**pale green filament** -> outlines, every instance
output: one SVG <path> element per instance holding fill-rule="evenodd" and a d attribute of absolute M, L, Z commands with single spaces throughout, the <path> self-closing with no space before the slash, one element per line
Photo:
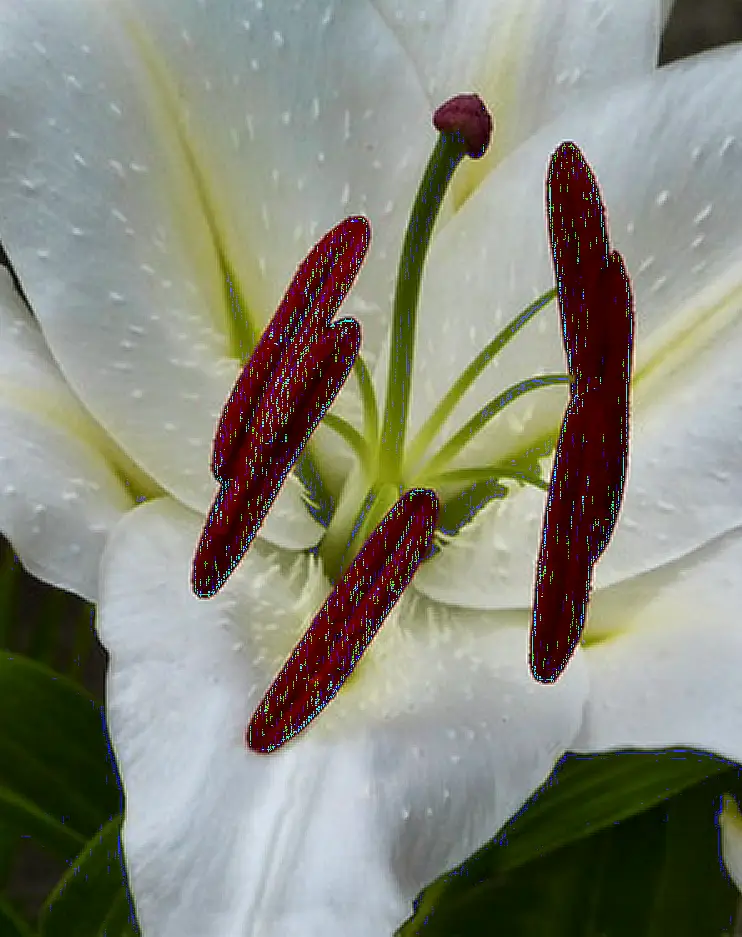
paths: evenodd
<path fill-rule="evenodd" d="M 439 403 L 418 432 L 405 456 L 405 477 L 416 466 L 428 447 L 465 393 L 493 359 L 524 326 L 548 303 L 556 297 L 556 289 L 551 289 L 538 298 L 508 324 L 471 362 Z"/>
<path fill-rule="evenodd" d="M 338 434 L 355 453 L 361 463 L 369 462 L 372 451 L 378 442 L 379 424 L 378 410 L 372 381 L 367 367 L 359 352 L 353 367 L 361 395 L 363 409 L 364 427 L 362 434 L 353 425 L 343 418 L 330 412 L 324 416 L 322 421 L 324 425 Z"/>
<path fill-rule="evenodd" d="M 422 478 L 435 477 L 473 438 L 484 426 L 510 403 L 532 390 L 542 387 L 560 384 L 570 384 L 570 375 L 552 374 L 532 378 L 519 382 L 498 395 L 478 411 L 443 447 L 418 474 Z"/>
<path fill-rule="evenodd" d="M 503 478 L 512 479 L 547 491 L 550 485 L 538 475 L 534 473 L 500 464 L 495 465 L 476 468 L 467 468 L 446 472 L 425 478 L 425 485 L 432 487 L 446 485 L 464 486 L 477 481 L 488 481 Z"/>

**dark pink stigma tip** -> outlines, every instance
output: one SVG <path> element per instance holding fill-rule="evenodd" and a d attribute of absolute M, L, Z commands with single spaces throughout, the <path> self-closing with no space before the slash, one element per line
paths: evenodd
<path fill-rule="evenodd" d="M 368 539 L 289 657 L 252 716 L 246 732 L 246 744 L 251 750 L 261 753 L 273 752 L 304 729 L 337 694 L 358 663 L 393 607 L 401 597 L 430 548 L 440 505 L 435 493 L 427 489 L 415 489 L 402 496 Z"/>
<path fill-rule="evenodd" d="M 212 458 L 212 473 L 217 481 L 223 482 L 230 474 L 228 463 L 238 449 L 246 427 L 252 423 L 260 397 L 287 350 L 303 331 L 315 335 L 330 324 L 359 271 L 370 244 L 371 232 L 368 220 L 361 216 L 351 216 L 334 227 L 314 246 L 297 270 L 276 312 L 263 333 L 253 353 L 240 374 L 223 410 L 215 435 Z"/>
<path fill-rule="evenodd" d="M 458 133 L 463 140 L 470 158 L 475 159 L 481 158 L 487 150 L 491 139 L 493 128 L 492 118 L 483 101 L 477 94 L 461 94 L 450 99 L 438 107 L 433 116 L 434 127 L 440 132 Z"/>

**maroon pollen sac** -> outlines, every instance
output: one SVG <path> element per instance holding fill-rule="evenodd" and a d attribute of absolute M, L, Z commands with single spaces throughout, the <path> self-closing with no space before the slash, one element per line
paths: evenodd
<path fill-rule="evenodd" d="M 246 732 L 246 743 L 251 750 L 261 753 L 272 752 L 304 729 L 336 695 L 356 666 L 430 549 L 440 507 L 437 496 L 430 489 L 412 489 L 402 496 L 370 536 L 289 657 L 253 714 Z"/>
<path fill-rule="evenodd" d="M 289 375 L 300 374 L 305 378 L 300 385 L 290 387 L 288 395 L 276 392 L 270 385 L 256 411 L 253 423 L 244 432 L 240 450 L 229 460 L 234 476 L 223 481 L 210 511 L 195 553 L 193 568 L 193 591 L 200 597 L 211 597 L 222 587 L 251 544 L 273 503 L 286 477 L 312 433 L 348 377 L 360 347 L 362 330 L 356 320 L 345 317 L 315 337 L 309 350 L 299 349 L 287 353 Z"/>
<path fill-rule="evenodd" d="M 221 415 L 214 442 L 212 472 L 221 486 L 212 506 L 194 556 L 192 582 L 194 593 L 201 597 L 212 597 L 222 586 L 248 548 L 303 447 L 346 380 L 360 348 L 360 325 L 350 317 L 331 323 L 360 268 L 370 243 L 370 226 L 364 217 L 350 217 L 331 230 L 312 250 L 300 266 L 282 302 L 241 373 Z"/>
<path fill-rule="evenodd" d="M 595 294 L 599 273 L 607 267 L 609 250 L 604 206 L 596 179 L 578 147 L 573 142 L 563 142 L 552 156 L 547 177 L 547 207 L 550 238 L 562 320 L 564 341 L 570 373 L 578 379 L 583 369 L 582 363 L 591 327 L 599 332 L 603 327 L 603 312 Z M 599 321 L 591 320 L 591 308 L 593 314 Z"/>
<path fill-rule="evenodd" d="M 535 583 L 530 663 L 533 675 L 539 682 L 554 682 L 564 670 L 581 637 L 585 625 L 593 568 L 610 541 L 620 510 L 628 467 L 630 390 L 634 327 L 633 296 L 621 254 L 608 251 L 604 211 L 593 175 L 575 144 L 564 144 L 555 152 L 549 176 L 550 206 L 559 202 L 559 213 L 552 213 L 551 231 L 565 344 L 574 378 L 571 396 L 560 432 L 546 506 Z M 585 197 L 564 197 L 568 187 Z M 570 217 L 581 211 L 592 217 Z"/>
<path fill-rule="evenodd" d="M 212 459 L 212 474 L 220 482 L 229 476 L 228 462 L 238 449 L 245 427 L 251 424 L 265 385 L 275 371 L 287 350 L 307 328 L 312 335 L 329 325 L 349 290 L 365 258 L 371 238 L 369 221 L 361 216 L 351 216 L 330 230 L 312 249 L 299 266 L 278 308 L 240 374 L 222 412 L 215 436 Z"/>

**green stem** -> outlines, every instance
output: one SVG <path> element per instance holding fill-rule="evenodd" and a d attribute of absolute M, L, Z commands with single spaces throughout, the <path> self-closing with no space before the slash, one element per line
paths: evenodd
<path fill-rule="evenodd" d="M 542 387 L 570 383 L 571 379 L 569 375 L 545 375 L 525 380 L 511 386 L 493 399 L 478 411 L 442 448 L 415 477 L 435 477 L 486 424 L 509 404 L 530 391 Z"/>
<path fill-rule="evenodd" d="M 379 416 L 377 402 L 373 382 L 367 366 L 361 354 L 359 353 L 354 364 L 354 374 L 357 379 L 363 407 L 364 429 L 364 436 L 369 445 L 377 443 L 379 439 Z"/>
<path fill-rule="evenodd" d="M 432 487 L 446 485 L 464 485 L 479 481 L 488 481 L 501 478 L 507 478 L 531 485 L 545 491 L 549 490 L 549 483 L 534 473 L 522 470 L 495 465 L 468 469 L 468 468 L 441 473 L 426 479 L 426 487 Z"/>
<path fill-rule="evenodd" d="M 368 538 L 399 498 L 401 493 L 400 486 L 390 483 L 382 485 L 375 495 L 371 507 L 365 506 L 366 510 L 359 515 L 357 529 L 340 561 L 341 570 L 340 575 L 348 568 Z"/>
<path fill-rule="evenodd" d="M 347 421 L 340 417 L 329 413 L 323 417 L 322 423 L 341 437 L 356 454 L 362 462 L 366 457 L 368 449 L 368 442 L 360 432 Z"/>
<path fill-rule="evenodd" d="M 407 476 L 420 460 L 428 447 L 465 393 L 493 359 L 524 326 L 546 305 L 556 297 L 556 289 L 551 289 L 538 298 L 506 326 L 469 364 L 433 411 L 416 435 L 407 452 L 403 474 Z"/>
<path fill-rule="evenodd" d="M 367 365 L 359 353 L 354 364 L 354 373 L 358 382 L 363 408 L 363 435 L 351 423 L 339 416 L 329 413 L 323 417 L 323 424 L 341 436 L 355 453 L 361 462 L 368 461 L 372 447 L 378 444 L 379 422 L 378 411 L 373 383 Z"/>
<path fill-rule="evenodd" d="M 322 561 L 324 570 L 331 582 L 335 583 L 339 581 L 342 568 L 342 561 L 354 537 L 354 534 L 370 506 L 371 488 L 374 468 L 368 463 L 360 463 L 349 476 L 339 498 L 332 518 L 319 546 L 318 554 Z"/>
<path fill-rule="evenodd" d="M 413 206 L 403 244 L 394 300 L 389 363 L 380 456 L 380 477 L 382 482 L 394 483 L 400 477 L 413 368 L 417 309 L 425 258 L 436 219 L 447 187 L 457 166 L 466 153 L 464 145 L 459 135 L 444 132 L 440 135 L 428 164 Z"/>

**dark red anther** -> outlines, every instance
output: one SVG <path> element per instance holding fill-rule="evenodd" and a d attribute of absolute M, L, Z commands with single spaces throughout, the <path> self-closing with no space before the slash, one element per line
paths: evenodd
<path fill-rule="evenodd" d="M 481 98 L 476 94 L 462 94 L 453 97 L 438 107 L 433 116 L 434 127 L 440 132 L 459 133 L 466 146 L 467 154 L 472 159 L 482 158 L 488 147 L 492 136 L 493 125 L 491 116 Z"/>
<path fill-rule="evenodd" d="M 574 143 L 564 142 L 553 153 L 547 178 L 547 206 L 550 237 L 569 372 L 578 380 L 591 368 L 591 357 L 583 364 L 590 329 L 598 333 L 604 328 L 605 320 L 599 297 L 596 292 L 599 273 L 607 267 L 609 250 L 604 207 L 596 179 L 580 150 Z"/>
<path fill-rule="evenodd" d="M 608 544 L 619 514 L 628 465 L 630 388 L 634 324 L 633 299 L 629 280 L 620 253 L 608 253 L 604 207 L 593 175 L 575 144 L 564 144 L 553 154 L 549 177 L 549 218 L 565 345 L 574 380 L 557 447 L 545 513 L 536 577 L 530 662 L 535 679 L 551 683 L 562 674 L 584 630 L 593 568 Z"/>
<path fill-rule="evenodd" d="M 239 447 L 245 427 L 251 424 L 265 385 L 270 379 L 287 350 L 306 329 L 312 334 L 329 325 L 351 286 L 363 262 L 370 243 L 370 227 L 366 217 L 348 217 L 332 229 L 314 246 L 297 270 L 278 308 L 237 380 L 223 410 L 215 435 L 212 460 L 212 473 L 217 481 L 222 481 L 231 474 L 226 464 Z"/>
<path fill-rule="evenodd" d="M 348 218 L 325 236 L 302 263 L 283 301 L 242 372 L 223 411 L 215 439 L 212 469 L 221 486 L 208 516 L 194 558 L 192 580 L 194 593 L 201 597 L 212 597 L 223 585 L 249 547 L 296 459 L 348 376 L 362 341 L 359 323 L 349 317 L 330 324 L 361 265 L 370 241 L 370 228 L 365 218 Z"/>
<path fill-rule="evenodd" d="M 264 753 L 273 751 L 305 728 L 336 695 L 355 667 L 430 549 L 440 506 L 436 493 L 427 489 L 413 489 L 401 497 L 368 539 L 289 657 L 252 716 L 246 734 L 247 745 L 254 751 Z"/>
<path fill-rule="evenodd" d="M 304 369 L 310 376 L 305 384 L 295 389 L 296 396 L 289 400 L 279 395 L 274 402 L 269 388 L 256 411 L 254 422 L 244 431 L 242 445 L 229 464 L 235 475 L 223 482 L 208 516 L 194 557 L 193 590 L 199 597 L 211 597 L 222 587 L 251 544 L 273 503 L 287 474 L 322 417 L 347 378 L 359 349 L 361 339 L 360 326 L 353 318 L 340 320 L 315 339 L 310 350 L 303 355 Z M 287 422 L 282 419 L 286 411 L 278 411 L 276 405 L 291 407 Z"/>

